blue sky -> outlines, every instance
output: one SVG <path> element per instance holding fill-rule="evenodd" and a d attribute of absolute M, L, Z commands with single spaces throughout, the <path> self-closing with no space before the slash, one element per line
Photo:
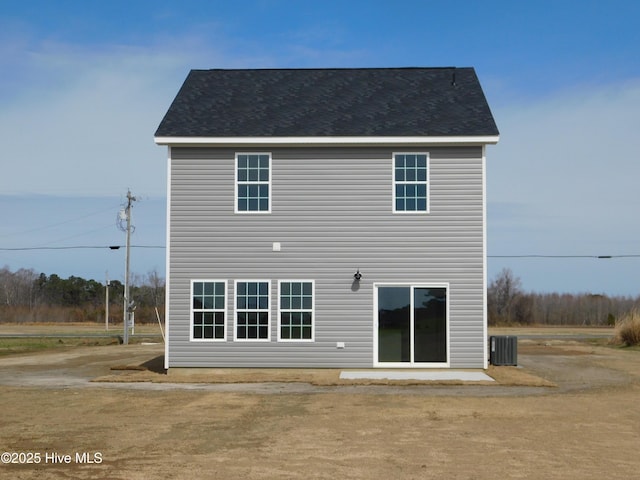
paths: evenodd
<path fill-rule="evenodd" d="M 0 266 L 102 279 L 108 269 L 112 278 L 123 279 L 124 252 L 105 249 L 10 250 L 6 248 L 123 245 L 125 235 L 116 228 L 116 216 L 129 187 L 142 200 L 134 206 L 134 245 L 165 245 L 166 150 L 153 144 L 154 131 L 190 68 L 235 68 L 475 66 L 501 132 L 500 144 L 488 148 L 488 234 L 489 278 L 506 266 L 522 279 L 525 290 L 640 295 L 640 258 L 526 258 L 495 258 L 499 255 L 640 255 L 640 201 L 638 194 L 640 136 L 635 132 L 640 124 L 640 1 L 596 1 L 304 1 L 65 1 L 1 0 L 0 5 L 0 139 L 3 156 L 0 180 Z M 132 253 L 132 271 L 142 274 L 154 269 L 164 275 L 164 249 L 135 249 Z"/>

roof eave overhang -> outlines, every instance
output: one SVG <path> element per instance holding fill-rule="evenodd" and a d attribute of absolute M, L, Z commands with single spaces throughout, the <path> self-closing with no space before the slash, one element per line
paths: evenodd
<path fill-rule="evenodd" d="M 499 135 L 480 136 L 405 136 L 339 137 L 174 137 L 158 136 L 154 138 L 156 145 L 179 146 L 218 146 L 222 147 L 255 146 L 354 146 L 415 146 L 432 145 L 443 146 L 454 145 L 477 146 L 499 143 Z"/>

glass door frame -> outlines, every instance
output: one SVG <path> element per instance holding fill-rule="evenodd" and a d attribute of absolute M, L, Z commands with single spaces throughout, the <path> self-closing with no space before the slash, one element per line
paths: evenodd
<path fill-rule="evenodd" d="M 450 368 L 450 284 L 445 282 L 443 283 L 373 283 L 373 367 L 396 368 Z M 382 287 L 403 287 L 410 288 L 411 307 L 410 324 L 410 342 L 413 358 L 414 340 L 415 331 L 414 326 L 414 312 L 415 308 L 414 301 L 414 292 L 416 288 L 444 288 L 446 292 L 446 362 L 417 362 L 413 361 L 405 362 L 379 362 L 379 330 L 378 289 Z"/>

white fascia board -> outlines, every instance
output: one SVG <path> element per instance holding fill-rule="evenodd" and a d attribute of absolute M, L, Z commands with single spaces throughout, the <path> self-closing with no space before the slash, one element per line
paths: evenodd
<path fill-rule="evenodd" d="M 368 137 L 252 137 L 154 137 L 155 143 L 159 145 L 190 146 L 244 146 L 320 146 L 324 145 L 345 146 L 384 145 L 397 145 L 401 146 L 422 145 L 479 145 L 496 144 L 499 140 L 499 135 L 493 136 L 419 136 L 411 137 L 407 136 L 389 137 L 378 136 Z"/>

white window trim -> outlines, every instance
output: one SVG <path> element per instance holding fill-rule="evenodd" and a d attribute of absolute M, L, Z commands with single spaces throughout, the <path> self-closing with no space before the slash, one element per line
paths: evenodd
<path fill-rule="evenodd" d="M 452 146 L 458 145 L 479 146 L 490 144 L 495 144 L 499 142 L 499 135 L 479 135 L 477 136 L 356 136 L 348 136 L 338 137 L 334 136 L 318 137 L 198 137 L 172 136 L 157 136 L 153 138 L 157 145 L 177 145 L 181 146 L 190 145 L 202 145 L 235 146 L 241 145 L 252 146 L 288 146 L 293 145 L 312 146 L 321 145 L 344 146 L 380 145 L 387 146 L 410 146 L 419 147 L 425 145 Z"/>
<path fill-rule="evenodd" d="M 233 325 L 233 336 L 234 342 L 271 342 L 271 306 L 272 302 L 271 293 L 271 279 L 241 279 L 234 281 Z M 237 312 L 263 312 L 267 311 L 267 338 L 258 338 L 254 339 L 246 338 L 237 338 Z M 267 283 L 268 289 L 267 295 L 269 304 L 266 309 L 238 309 L 237 305 L 238 291 L 238 283 Z"/>
<path fill-rule="evenodd" d="M 487 296 L 487 206 L 486 163 L 486 148 L 484 145 L 482 148 L 482 213 L 483 217 L 482 221 L 483 241 L 483 312 L 483 346 L 484 370 L 488 368 L 489 355 L 488 348 L 488 319 Z"/>
<path fill-rule="evenodd" d="M 373 299 L 373 336 L 374 342 L 373 347 L 373 364 L 374 368 L 380 367 L 389 368 L 449 368 L 451 361 L 451 341 L 450 318 L 450 298 L 451 290 L 449 282 L 435 283 L 384 283 L 374 283 L 373 288 L 374 292 Z M 446 362 L 378 362 L 378 322 L 378 287 L 408 287 L 412 289 L 419 288 L 445 288 L 446 292 L 446 332 L 447 336 L 446 340 L 447 358 Z M 411 336 L 411 345 L 413 345 L 413 325 L 412 323 Z M 413 293 L 410 300 L 413 304 Z"/>
<path fill-rule="evenodd" d="M 271 152 L 235 152 L 234 171 L 234 210 L 236 214 L 248 215 L 257 214 L 270 214 L 272 207 L 272 198 L 273 194 L 272 183 L 272 163 L 273 161 Z M 249 211 L 251 210 L 243 211 L 239 210 L 238 205 L 238 187 L 239 183 L 238 178 L 238 157 L 242 155 L 267 155 L 269 158 L 269 178 L 268 182 L 259 181 L 257 182 L 243 182 L 243 183 L 262 185 L 266 183 L 269 189 L 268 206 L 268 211 Z"/>
<path fill-rule="evenodd" d="M 190 295 L 189 299 L 190 303 L 190 317 L 189 321 L 190 325 L 190 342 L 226 342 L 227 340 L 228 314 L 227 316 L 227 295 L 228 291 L 227 286 L 227 280 L 207 279 L 192 279 L 190 283 Z M 193 305 L 194 287 L 195 283 L 224 283 L 224 307 L 222 311 L 224 315 L 223 338 L 195 338 L 193 330 L 194 330 L 194 312 L 197 311 L 219 312 L 221 310 L 215 309 L 194 309 Z"/>
<path fill-rule="evenodd" d="M 297 342 L 311 343 L 315 342 L 315 327 L 316 323 L 315 298 L 316 291 L 315 290 L 315 281 L 307 279 L 288 279 L 283 280 L 278 280 L 278 293 L 277 297 L 278 305 L 277 330 L 277 341 L 285 343 Z M 281 312 L 306 312 L 311 311 L 311 339 L 285 339 L 281 338 Z M 292 309 L 281 309 L 281 287 L 282 283 L 311 283 L 312 289 L 312 303 L 311 310 L 303 309 L 298 310 Z"/>
<path fill-rule="evenodd" d="M 393 152 L 391 161 L 392 169 L 392 210 L 394 214 L 420 215 L 429 214 L 431 205 L 430 196 L 430 156 L 429 152 L 421 151 L 423 152 L 414 152 L 396 151 L 398 152 Z M 397 182 L 395 178 L 395 163 L 396 155 L 426 155 L 426 203 L 427 201 L 426 210 L 417 210 L 413 211 L 399 210 L 396 209 L 396 184 L 408 184 L 423 183 L 416 181 L 407 181 Z"/>
<path fill-rule="evenodd" d="M 171 323 L 170 308 L 170 301 L 171 293 L 169 287 L 171 285 L 170 276 L 171 268 L 170 264 L 171 254 L 171 207 L 172 163 L 172 148 L 170 145 L 168 148 L 166 187 L 166 206 L 165 219 L 166 223 L 165 242 L 166 247 L 165 254 L 165 305 L 164 309 L 165 313 L 165 337 L 164 341 L 165 345 L 164 350 L 165 354 L 164 361 L 164 368 L 168 370 L 170 367 L 170 359 L 169 344 L 171 343 L 170 328 Z M 192 306 L 193 301 L 191 296 L 190 301 Z M 192 337 L 192 329 L 189 337 Z"/>

